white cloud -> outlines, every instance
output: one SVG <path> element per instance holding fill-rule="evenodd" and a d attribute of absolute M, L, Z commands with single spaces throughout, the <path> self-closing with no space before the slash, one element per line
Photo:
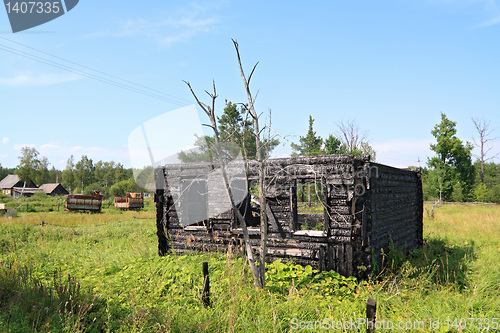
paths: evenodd
<path fill-rule="evenodd" d="M 40 153 L 43 153 L 41 154 L 48 152 L 61 149 L 61 147 L 59 144 L 53 143 L 48 143 L 40 146 Z"/>
<path fill-rule="evenodd" d="M 209 13 L 213 8 L 219 7 L 216 3 L 211 3 L 210 5 L 190 4 L 185 7 L 175 9 L 170 13 L 168 17 L 163 16 L 157 19 L 153 18 L 137 18 L 129 19 L 121 23 L 121 28 L 98 32 L 87 35 L 88 38 L 109 37 L 144 37 L 149 38 L 163 45 L 170 45 L 176 43 L 183 42 L 199 34 L 210 32 L 219 21 L 219 20 Z"/>
<path fill-rule="evenodd" d="M 14 149 L 16 150 L 20 150 L 25 147 L 35 148 L 37 147 L 33 144 L 14 144 Z"/>
<path fill-rule="evenodd" d="M 443 3 L 448 5 L 452 5 L 456 7 L 473 7 L 480 7 L 481 9 L 489 18 L 475 25 L 475 28 L 482 28 L 498 24 L 500 24 L 500 6 L 497 0 L 428 0 L 432 3 L 436 3 L 440 4 Z M 475 8 L 465 8 L 470 12 L 476 11 Z"/>
<path fill-rule="evenodd" d="M 372 145 L 376 153 L 376 158 L 377 162 L 397 167 L 417 166 L 419 159 L 421 166 L 425 166 L 428 157 L 434 155 L 430 149 L 431 139 L 427 140 L 394 139 L 389 142 L 375 143 Z"/>
<path fill-rule="evenodd" d="M 17 87 L 22 86 L 47 86 L 67 82 L 79 80 L 82 76 L 75 74 L 70 73 L 64 74 L 47 73 L 43 74 L 36 74 L 29 72 L 25 72 L 14 76 L 9 78 L 0 78 L 0 85 L 7 86 Z"/>
<path fill-rule="evenodd" d="M 477 25 L 478 28 L 486 27 L 498 24 L 500 24 L 500 14 L 497 15 L 497 16 L 493 18 L 483 22 Z"/>
<path fill-rule="evenodd" d="M 201 33 L 209 32 L 212 27 L 218 21 L 213 18 L 185 17 L 184 18 L 174 19 L 170 18 L 156 22 L 152 22 L 143 19 L 129 20 L 126 22 L 120 31 L 115 34 L 118 36 L 145 36 L 154 39 L 161 44 L 166 45 L 170 45 L 176 43 L 185 41 Z"/>
<path fill-rule="evenodd" d="M 7 137 L 3 137 L 2 139 L 2 143 L 5 144 L 7 144 L 9 142 L 9 138 Z"/>

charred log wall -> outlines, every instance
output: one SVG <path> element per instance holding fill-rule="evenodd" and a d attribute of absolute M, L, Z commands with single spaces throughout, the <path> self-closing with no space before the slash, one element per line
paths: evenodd
<path fill-rule="evenodd" d="M 410 250 L 419 247 L 423 241 L 423 226 L 422 222 L 423 212 L 422 185 L 420 172 L 400 169 L 374 163 L 371 165 L 377 168 L 378 175 L 370 178 L 370 202 L 369 209 L 370 219 L 369 224 L 371 249 L 379 268 L 381 268 L 381 250 L 387 253 L 389 249 L 389 244 L 392 239 L 395 248 L 406 253 Z"/>
<path fill-rule="evenodd" d="M 388 246 L 389 234 L 396 244 L 406 244 L 409 249 L 421 243 L 421 229 L 418 222 L 421 217 L 421 188 L 419 174 L 370 163 L 368 157 L 357 157 L 346 155 L 321 156 L 269 159 L 265 165 L 267 191 L 268 239 L 268 259 L 272 261 L 278 258 L 291 259 L 302 265 L 311 265 L 319 270 L 332 269 L 346 276 L 353 275 L 364 278 L 372 270 L 372 253 Z M 220 209 L 227 206 L 227 194 L 220 189 L 225 185 L 210 179 L 217 170 L 217 165 L 212 163 L 170 165 L 156 170 L 157 185 L 157 226 L 162 226 L 166 229 L 171 247 L 177 252 L 225 250 L 229 244 L 242 245 L 243 233 L 231 209 Z M 305 230 L 300 221 L 297 206 L 297 184 L 313 184 L 318 190 L 314 193 L 320 199 L 324 209 L 322 216 L 315 216 L 315 230 Z M 251 201 L 249 195 L 243 202 L 240 208 L 249 226 L 250 238 L 253 247 L 258 248 L 260 237 L 257 210 L 251 208 Z M 206 199 L 208 218 L 200 222 L 186 212 L 190 205 L 198 205 Z M 190 200 L 185 200 L 180 204 L 174 201 L 187 194 L 184 182 L 192 182 L 196 178 L 196 189 L 200 196 Z M 258 170 L 256 162 L 249 162 L 246 174 L 249 187 L 258 180 Z M 193 218 L 193 222 L 184 228 L 180 223 L 180 216 L 189 220 Z M 374 177 L 374 168 L 378 171 L 379 178 Z M 409 222 L 411 229 L 406 227 Z"/>

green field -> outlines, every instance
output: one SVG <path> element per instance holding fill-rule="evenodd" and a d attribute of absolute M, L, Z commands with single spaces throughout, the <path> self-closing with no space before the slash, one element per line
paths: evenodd
<path fill-rule="evenodd" d="M 404 323 L 405 327 L 424 325 L 418 332 L 467 332 L 496 331 L 500 316 L 500 205 L 447 205 L 435 207 L 433 220 L 424 213 L 424 236 L 427 244 L 421 249 L 414 251 L 405 259 L 397 249 L 387 255 L 388 268 L 370 281 L 358 282 L 352 278 L 343 278 L 332 272 L 319 274 L 290 264 L 275 263 L 268 268 L 268 288 L 256 289 L 245 261 L 237 252 L 158 257 L 156 253 L 157 242 L 153 203 L 149 202 L 144 210 L 137 212 L 122 212 L 108 207 L 98 214 L 92 214 L 50 211 L 21 212 L 17 218 L 0 217 L 0 332 L 289 332 L 296 328 L 319 327 L 317 321 L 321 321 L 326 332 L 325 324 L 338 325 L 336 332 L 366 331 L 364 327 L 347 324 L 364 317 L 367 298 L 377 299 L 377 321 L 386 325 Z M 200 301 L 202 281 L 202 261 L 208 261 L 211 281 L 211 307 L 205 308 Z"/>

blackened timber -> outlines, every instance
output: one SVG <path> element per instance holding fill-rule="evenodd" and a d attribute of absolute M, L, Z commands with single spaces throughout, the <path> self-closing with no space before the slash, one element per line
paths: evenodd
<path fill-rule="evenodd" d="M 374 260 L 379 260 L 380 249 L 386 250 L 391 237 L 395 245 L 406 251 L 421 245 L 423 208 L 421 175 L 419 170 L 413 171 L 400 169 L 371 162 L 368 156 L 336 155 L 269 159 L 263 163 L 266 171 L 265 184 L 267 189 L 265 213 L 268 217 L 268 260 L 293 258 L 298 264 L 309 265 L 321 270 L 333 269 L 342 274 L 366 278 L 372 271 L 372 254 L 376 254 Z M 164 247 L 161 231 L 168 232 L 175 253 L 186 253 L 190 251 L 222 251 L 231 245 L 241 247 L 243 235 L 232 209 L 220 209 L 227 206 L 222 186 L 211 173 L 218 170 L 218 163 L 199 162 L 192 164 L 176 164 L 158 168 L 155 172 L 155 179 L 158 190 L 156 197 L 159 254 L 169 249 Z M 206 210 L 209 216 L 206 221 L 194 221 L 187 226 L 180 224 L 179 215 L 189 210 L 191 205 L 200 207 L 200 203 L 183 202 L 182 189 L 196 182 L 206 182 L 207 197 Z M 324 210 L 322 214 L 299 214 L 298 199 L 299 184 L 307 186 L 321 183 L 321 190 L 317 193 Z M 250 245 L 256 251 L 260 244 L 260 231 L 257 227 L 260 213 L 256 206 L 252 207 L 249 194 L 239 209 L 243 212 L 249 228 Z M 248 187 L 258 180 L 258 163 L 249 160 L 246 172 Z M 244 177 L 239 174 L 236 178 L 241 182 Z M 231 172 L 237 174 L 237 169 L 230 167 Z"/>

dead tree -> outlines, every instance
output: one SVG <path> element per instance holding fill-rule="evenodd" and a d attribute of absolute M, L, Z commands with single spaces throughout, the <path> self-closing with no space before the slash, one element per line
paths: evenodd
<path fill-rule="evenodd" d="M 484 163 L 495 158 L 498 154 L 495 155 L 489 158 L 486 158 L 487 153 L 493 148 L 486 145 L 490 141 L 495 140 L 488 137 L 492 134 L 492 130 L 488 127 L 491 125 L 483 119 L 476 119 L 472 118 L 472 121 L 479 135 L 479 143 L 473 138 L 474 143 L 480 150 L 480 155 L 473 155 L 481 161 L 481 181 L 484 185 Z"/>
<path fill-rule="evenodd" d="M 232 39 L 236 51 L 239 67 L 248 99 L 249 104 L 244 106 L 250 114 L 253 119 L 256 144 L 256 159 L 258 163 L 259 173 L 259 191 L 260 213 L 261 244 L 260 245 L 260 270 L 261 286 L 265 287 L 265 260 L 267 253 L 267 218 L 266 209 L 265 186 L 265 172 L 264 168 L 261 143 L 260 139 L 261 131 L 259 127 L 259 117 L 255 110 L 254 105 L 255 99 L 252 95 L 249 85 L 253 74 L 258 64 L 258 61 L 254 66 L 248 77 L 246 77 L 242 66 L 238 42 Z"/>
<path fill-rule="evenodd" d="M 216 153 L 227 194 L 232 208 L 241 225 L 244 237 L 244 240 L 247 256 L 254 280 L 254 284 L 257 286 L 261 286 L 262 279 L 260 276 L 260 272 L 255 265 L 255 260 L 253 254 L 248 231 L 245 219 L 236 205 L 234 201 L 226 170 L 226 161 L 222 154 L 222 151 L 219 139 L 219 135 L 215 113 L 215 103 L 217 96 L 215 82 L 213 82 L 213 93 L 206 92 L 211 98 L 211 106 L 208 105 L 200 101 L 188 81 L 184 81 L 189 88 L 197 103 L 207 115 L 210 120 L 210 125 L 206 124 L 204 125 L 212 128 L 214 135 Z"/>
<path fill-rule="evenodd" d="M 350 153 L 356 150 L 361 150 L 362 143 L 367 141 L 365 133 L 360 132 L 359 126 L 356 121 L 348 121 L 344 123 L 342 121 L 337 124 L 339 130 L 338 137 L 343 145 L 344 145 L 349 153 Z"/>

